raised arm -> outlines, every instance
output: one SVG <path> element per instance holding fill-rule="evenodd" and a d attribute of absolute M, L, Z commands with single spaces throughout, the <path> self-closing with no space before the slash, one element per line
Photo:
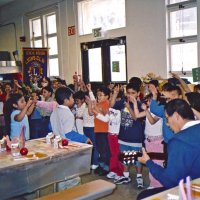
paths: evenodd
<path fill-rule="evenodd" d="M 86 85 L 86 86 L 88 90 L 90 99 L 93 101 L 95 101 L 95 97 L 93 92 L 91 88 L 91 84 L 90 83 Z"/>
<path fill-rule="evenodd" d="M 32 100 L 29 99 L 29 100 L 23 110 L 22 109 L 20 113 L 15 115 L 14 118 L 15 121 L 22 121 L 24 117 L 27 113 L 29 108 L 33 103 Z"/>
<path fill-rule="evenodd" d="M 128 110 L 130 114 L 133 119 L 133 120 L 137 120 L 137 119 L 135 115 L 134 110 L 130 107 L 130 103 L 128 100 L 125 104 L 125 106 Z"/>
<path fill-rule="evenodd" d="M 134 97 L 132 101 L 133 102 L 134 108 L 134 113 L 136 118 L 141 118 L 146 116 L 146 115 L 145 111 L 140 112 L 138 108 L 138 106 L 137 101 Z"/>
<path fill-rule="evenodd" d="M 113 93 L 110 99 L 110 107 L 113 107 L 115 105 L 116 101 L 120 88 L 120 87 L 118 84 L 114 89 Z"/>
<path fill-rule="evenodd" d="M 192 108 L 192 110 L 197 119 L 200 120 L 200 111 L 199 113 L 196 109 Z"/>
<path fill-rule="evenodd" d="M 178 74 L 172 73 L 171 73 L 173 78 L 176 78 L 178 81 L 179 79 L 179 81 L 181 85 L 181 86 L 186 93 L 191 92 L 192 92 L 188 86 L 185 82 Z"/>
<path fill-rule="evenodd" d="M 146 104 L 142 104 L 142 109 L 144 110 L 145 114 L 151 125 L 155 124 L 159 119 L 159 118 L 155 116 L 156 117 L 153 117 Z"/>

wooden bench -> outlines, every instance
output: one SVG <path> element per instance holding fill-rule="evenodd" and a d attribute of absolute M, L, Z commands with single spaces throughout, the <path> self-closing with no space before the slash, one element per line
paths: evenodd
<path fill-rule="evenodd" d="M 116 185 L 107 181 L 99 179 L 99 180 L 92 181 L 75 187 L 58 192 L 48 195 L 42 197 L 37 199 L 38 200 L 92 200 L 97 199 L 104 196 L 111 194 L 116 187 Z"/>

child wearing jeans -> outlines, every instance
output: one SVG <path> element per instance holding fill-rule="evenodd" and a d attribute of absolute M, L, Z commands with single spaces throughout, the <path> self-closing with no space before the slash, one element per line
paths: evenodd
<path fill-rule="evenodd" d="M 89 106 L 89 114 L 94 114 L 94 129 L 96 141 L 97 149 L 99 153 L 99 167 L 93 171 L 101 176 L 104 176 L 108 174 L 109 172 L 110 151 L 109 147 L 108 138 L 108 122 L 104 122 L 100 120 L 96 117 L 95 111 L 104 115 L 108 113 L 109 107 L 109 103 L 110 91 L 107 87 L 103 86 L 99 88 L 97 96 L 97 104 L 93 105 L 93 107 Z"/>
<path fill-rule="evenodd" d="M 93 93 L 91 89 L 91 84 L 87 84 L 88 93 L 89 97 L 87 96 L 85 96 L 85 100 L 86 106 L 83 113 L 83 130 L 85 135 L 92 141 L 93 147 L 92 154 L 91 165 L 91 169 L 94 170 L 99 166 L 99 154 L 97 150 L 96 141 L 94 130 L 94 115 L 89 115 L 88 107 L 92 101 L 95 101 L 95 98 Z"/>

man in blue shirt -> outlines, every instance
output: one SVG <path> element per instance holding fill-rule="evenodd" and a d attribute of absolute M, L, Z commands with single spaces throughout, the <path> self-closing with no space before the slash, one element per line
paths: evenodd
<path fill-rule="evenodd" d="M 140 194 L 137 199 L 142 199 L 146 197 L 170 188 L 177 186 L 180 180 L 190 176 L 192 180 L 200 177 L 200 141 L 200 136 L 199 132 L 200 128 L 200 121 L 194 119 L 194 115 L 192 110 L 187 102 L 181 99 L 175 99 L 167 103 L 165 109 L 165 116 L 167 120 L 168 125 L 174 133 L 174 135 L 168 142 L 168 163 L 166 169 L 154 163 L 143 148 L 143 156 L 138 158 L 139 162 L 146 164 L 146 165 L 151 173 L 164 187 L 145 191 Z"/>

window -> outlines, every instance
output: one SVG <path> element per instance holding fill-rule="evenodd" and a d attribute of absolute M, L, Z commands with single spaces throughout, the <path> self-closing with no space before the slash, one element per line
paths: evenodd
<path fill-rule="evenodd" d="M 193 8 L 189 8 L 187 9 L 170 12 L 170 37 L 182 37 L 186 36 L 195 35 L 197 34 L 197 10 L 194 6 Z"/>
<path fill-rule="evenodd" d="M 95 48 L 87 50 L 90 52 L 88 52 L 89 60 L 89 78 L 90 82 L 102 82 L 103 78 L 102 77 L 102 59 L 101 48 Z"/>
<path fill-rule="evenodd" d="M 47 14 L 43 15 L 42 15 L 32 19 L 30 19 L 30 31 L 31 43 L 31 47 L 48 47 L 49 49 L 49 67 L 48 71 L 50 76 L 59 76 L 59 69 L 58 50 L 57 31 L 56 14 L 55 12 Z"/>
<path fill-rule="evenodd" d="M 81 35 L 90 34 L 92 33 L 92 29 L 97 28 L 102 28 L 102 30 L 109 30 L 118 28 L 125 27 L 125 20 L 126 22 L 125 15 L 125 0 L 95 0 L 91 1 L 86 0 L 79 2 L 78 3 L 78 22 L 79 34 Z"/>
<path fill-rule="evenodd" d="M 192 68 L 196 68 L 198 65 L 198 58 L 197 35 L 197 6 L 195 0 L 191 1 L 169 0 L 167 5 L 168 17 L 168 30 L 169 64 L 169 70 L 178 73 L 183 74 L 187 73 L 186 76 L 191 76 Z"/>

